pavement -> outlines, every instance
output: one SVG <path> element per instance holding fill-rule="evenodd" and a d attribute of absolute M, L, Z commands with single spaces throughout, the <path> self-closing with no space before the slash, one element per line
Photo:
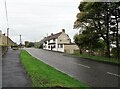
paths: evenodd
<path fill-rule="evenodd" d="M 28 48 L 30 49 L 25 48 L 25 50 L 26 50 L 33 56 L 47 64 L 57 69 L 58 70 L 63 72 L 76 79 L 81 81 L 82 82 L 86 83 L 92 87 L 96 87 L 102 89 L 102 87 L 109 87 L 109 89 L 115 89 L 112 87 L 118 87 L 120 82 L 120 74 L 119 70 L 120 66 L 114 65 L 109 64 L 95 61 L 87 60 L 79 57 L 67 56 L 63 53 L 60 53 L 48 51 L 40 49 Z"/>
<path fill-rule="evenodd" d="M 2 62 L 2 87 L 31 87 L 31 82 L 24 69 L 22 65 L 21 66 L 20 57 L 20 50 L 13 50 L 9 49 L 6 55 L 3 57 Z"/>
<path fill-rule="evenodd" d="M 2 47 L 0 45 L 0 89 L 2 88 Z"/>

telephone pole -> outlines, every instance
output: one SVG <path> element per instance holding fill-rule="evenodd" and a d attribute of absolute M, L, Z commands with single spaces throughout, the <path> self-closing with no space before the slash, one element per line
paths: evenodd
<path fill-rule="evenodd" d="M 6 17 L 7 25 L 7 47 L 9 47 L 9 41 L 8 43 L 9 35 L 9 23 L 8 18 L 7 7 L 6 0 L 4 0 L 5 8 Z"/>
<path fill-rule="evenodd" d="M 9 28 L 7 28 L 7 47 L 9 47 L 9 41 L 8 43 L 9 37 Z"/>

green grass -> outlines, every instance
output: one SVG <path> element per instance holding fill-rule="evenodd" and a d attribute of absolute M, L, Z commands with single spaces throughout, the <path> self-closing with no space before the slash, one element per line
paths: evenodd
<path fill-rule="evenodd" d="M 94 56 L 87 54 L 71 54 L 74 56 L 82 57 L 83 58 L 87 58 L 91 60 L 94 60 L 104 62 L 115 64 L 116 64 L 120 65 L 120 59 L 108 58 L 103 57 L 99 56 Z"/>
<path fill-rule="evenodd" d="M 59 71 L 48 65 L 37 59 L 33 57 L 27 52 L 24 50 L 22 50 L 21 53 L 20 58 L 21 56 L 21 61 L 24 67 L 32 82 L 32 86 L 35 87 L 79 87 L 79 89 L 91 89 L 87 84 L 83 83 L 82 83 L 79 81 Z M 71 71 L 73 71 L 72 69 Z"/>

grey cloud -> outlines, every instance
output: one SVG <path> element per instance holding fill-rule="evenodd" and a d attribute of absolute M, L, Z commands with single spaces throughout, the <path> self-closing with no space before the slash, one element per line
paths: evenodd
<path fill-rule="evenodd" d="M 19 43 L 19 35 L 22 34 L 22 39 L 24 43 L 25 40 L 34 41 L 38 41 L 45 37 L 48 32 L 48 34 L 60 32 L 62 28 L 65 28 L 67 33 L 68 35 L 69 33 L 71 40 L 76 32 L 77 34 L 77 30 L 73 30 L 73 24 L 76 19 L 76 15 L 78 12 L 78 6 L 80 2 L 80 0 L 43 0 L 7 0 L 8 12 L 9 21 L 10 29 L 10 36 L 15 42 Z M 1 18 L 1 28 L 3 32 L 6 32 L 6 23 L 5 14 L 0 14 Z M 4 2 L 1 0 L 2 12 L 5 13 L 4 8 Z M 3 22 L 5 23 L 2 23 Z"/>

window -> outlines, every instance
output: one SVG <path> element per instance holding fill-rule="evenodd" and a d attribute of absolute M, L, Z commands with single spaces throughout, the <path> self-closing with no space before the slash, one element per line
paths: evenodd
<path fill-rule="evenodd" d="M 42 46 L 45 48 L 46 48 L 46 45 Z"/>
<path fill-rule="evenodd" d="M 50 46 L 47 47 L 50 48 Z"/>
<path fill-rule="evenodd" d="M 55 45 L 51 47 L 53 48 L 57 47 L 55 46 Z"/>
<path fill-rule="evenodd" d="M 60 41 L 62 41 L 61 39 Z"/>
<path fill-rule="evenodd" d="M 63 48 L 63 44 L 60 44 L 60 48 Z"/>
<path fill-rule="evenodd" d="M 44 43 L 47 44 L 47 42 Z"/>

